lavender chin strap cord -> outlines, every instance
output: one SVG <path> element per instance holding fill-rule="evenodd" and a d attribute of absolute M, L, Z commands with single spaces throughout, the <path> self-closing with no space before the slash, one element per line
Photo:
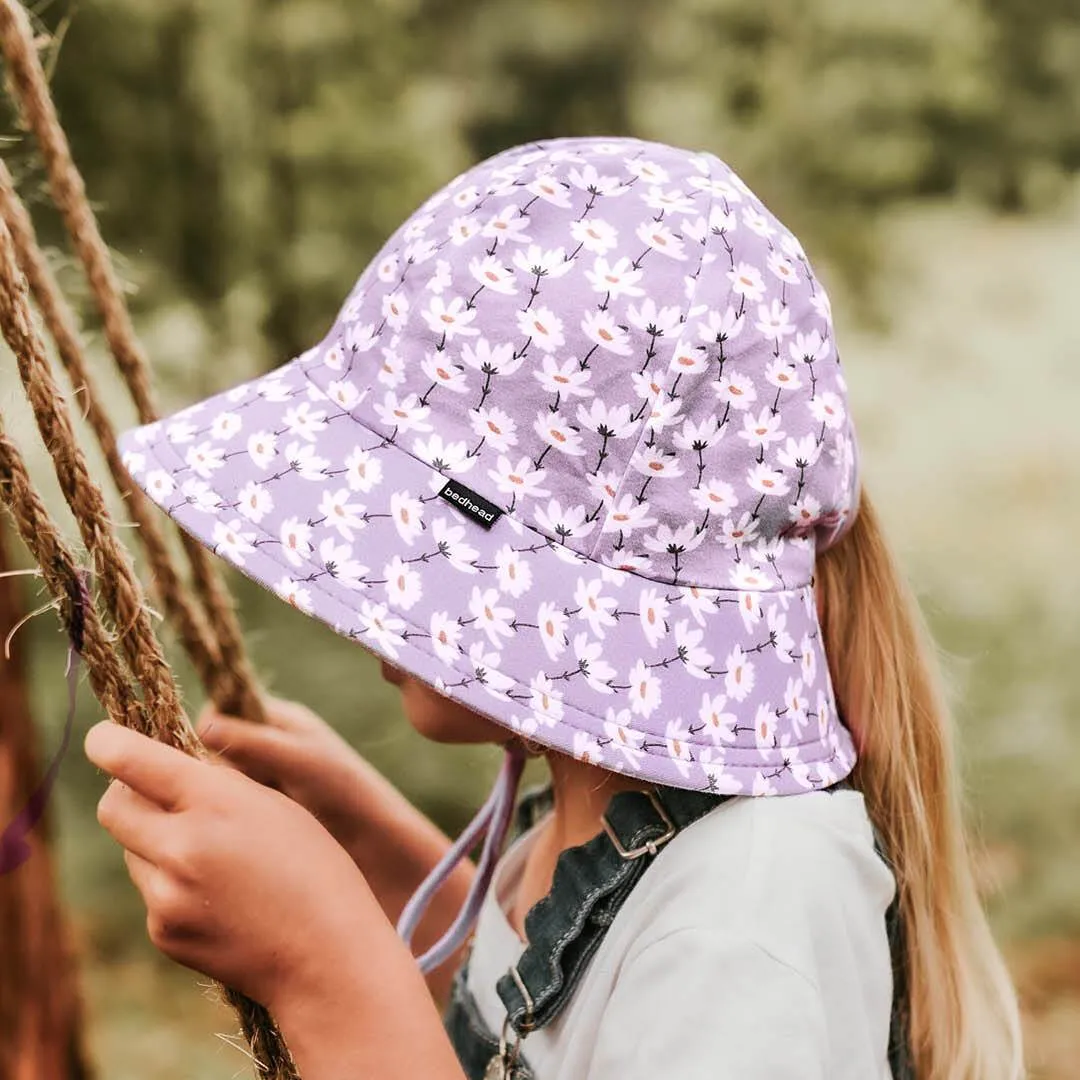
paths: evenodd
<path fill-rule="evenodd" d="M 516 741 L 507 745 L 505 758 L 493 789 L 481 809 L 406 904 L 397 923 L 397 933 L 408 946 L 434 896 L 464 857 L 475 847 L 481 836 L 485 836 L 476 874 L 465 902 L 451 926 L 437 943 L 417 959 L 420 970 L 425 974 L 437 968 L 454 954 L 465 940 L 474 925 L 487 892 L 513 816 L 517 792 L 526 758 L 525 750 Z"/>

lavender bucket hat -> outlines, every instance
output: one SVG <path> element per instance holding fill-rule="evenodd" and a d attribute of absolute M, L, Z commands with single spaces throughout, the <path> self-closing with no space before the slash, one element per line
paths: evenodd
<path fill-rule="evenodd" d="M 826 296 L 797 240 L 715 156 L 630 139 L 562 139 L 513 148 L 465 172 L 421 206 L 395 233 L 360 277 L 321 343 L 275 371 L 124 436 L 125 462 L 136 482 L 192 535 L 275 593 L 391 662 L 531 741 L 655 783 L 724 793 L 783 795 L 833 784 L 854 767 L 854 744 L 837 714 L 812 589 L 815 554 L 837 540 L 856 512 L 857 454 Z"/>

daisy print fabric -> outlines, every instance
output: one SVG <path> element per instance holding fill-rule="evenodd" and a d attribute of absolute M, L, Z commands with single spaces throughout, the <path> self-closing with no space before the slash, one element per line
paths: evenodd
<path fill-rule="evenodd" d="M 190 533 L 285 600 L 511 730 L 595 764 L 677 787 L 757 795 L 785 794 L 834 783 L 855 764 L 852 740 L 837 714 L 811 585 L 815 554 L 840 537 L 856 510 L 857 453 L 826 295 L 797 240 L 717 157 L 635 140 L 564 139 L 514 148 L 464 173 L 412 214 L 365 269 L 324 341 L 276 371 L 124 436 L 125 461 L 134 479 Z"/>

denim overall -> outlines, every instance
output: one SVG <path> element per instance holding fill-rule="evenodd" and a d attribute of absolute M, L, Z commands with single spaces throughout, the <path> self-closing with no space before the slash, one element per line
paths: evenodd
<path fill-rule="evenodd" d="M 496 987 L 507 1013 L 500 1033 L 489 1030 L 467 985 L 467 961 L 457 973 L 444 1023 L 468 1080 L 538 1080 L 520 1047 L 525 1036 L 553 1022 L 568 1004 L 589 963 L 626 899 L 661 849 L 682 830 L 731 797 L 669 788 L 657 788 L 650 792 L 620 792 L 613 797 L 603 818 L 603 830 L 586 844 L 564 851 L 557 861 L 551 891 L 530 910 L 525 919 L 527 945 L 516 966 L 500 979 Z M 893 1080 L 914 1080 L 908 1045 L 907 987 L 903 975 L 903 936 L 896 899 L 885 914 L 895 979 L 888 1054 Z M 532 826 L 552 804 L 549 789 L 526 795 L 518 814 L 519 831 Z M 875 843 L 879 856 L 884 858 L 880 844 Z"/>

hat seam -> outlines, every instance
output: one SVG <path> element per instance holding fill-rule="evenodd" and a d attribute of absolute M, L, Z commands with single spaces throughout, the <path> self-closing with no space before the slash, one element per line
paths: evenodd
<path fill-rule="evenodd" d="M 667 737 L 656 733 L 645 732 L 635 729 L 645 738 L 646 742 L 635 750 L 655 757 L 671 760 L 670 754 L 666 752 Z M 571 709 L 580 716 L 587 717 L 595 723 L 596 729 L 588 732 L 592 737 L 607 738 L 603 730 L 606 719 L 564 698 L 559 698 L 565 709 Z M 402 639 L 401 643 L 405 648 L 420 653 L 451 669 L 454 673 L 474 681 L 479 681 L 473 673 L 454 664 L 448 664 L 440 657 L 413 644 L 406 639 Z M 168 463 L 162 459 L 160 451 L 166 448 L 180 464 L 187 466 L 169 440 L 161 440 L 145 450 L 147 457 L 151 457 L 160 465 L 164 466 Z M 304 583 L 334 605 L 350 615 L 356 616 L 356 612 L 351 611 L 346 603 L 318 581 Z M 260 547 L 257 551 L 260 556 L 290 576 L 295 572 L 296 568 L 270 551 L 264 551 Z M 415 635 L 430 640 L 430 633 L 422 627 L 411 621 L 407 612 L 386 604 L 387 609 L 391 611 L 409 627 L 416 631 Z M 775 747 L 774 751 L 794 751 L 806 746 L 827 746 L 820 737 L 797 743 L 788 743 L 781 747 Z M 743 755 L 760 754 L 760 750 L 750 747 L 721 746 L 726 755 L 733 754 Z M 507 673 L 500 669 L 492 668 L 500 677 L 510 680 L 515 686 L 530 693 L 532 688 L 520 680 L 517 676 Z M 811 760 L 799 759 L 798 764 L 809 765 L 817 765 L 836 760 L 836 751 L 832 748 L 830 756 Z M 276 543 L 278 539 L 263 529 L 259 523 L 248 521 L 253 531 L 266 540 Z M 712 748 L 718 745 L 712 742 L 704 742 L 685 738 L 681 740 L 689 747 L 704 748 Z M 365 642 L 361 632 L 351 626 L 348 633 L 339 633 L 347 639 L 361 643 Z M 558 718 L 552 717 L 543 710 L 527 706 L 521 706 L 531 713 L 540 715 L 558 725 Z M 182 511 L 191 506 L 186 500 L 173 507 L 163 507 L 172 516 L 177 516 L 177 510 Z M 649 736 L 664 741 L 665 751 L 650 747 L 647 741 Z M 787 591 L 793 593 L 804 593 L 809 586 L 802 586 L 797 589 Z M 696 761 L 688 763 L 704 767 L 713 763 Z M 723 761 L 716 763 L 731 767 L 732 763 L 726 756 Z M 546 544 L 551 547 L 555 542 L 545 537 Z M 355 595 L 371 600 L 362 592 L 358 591 Z M 211 545 L 211 549 L 217 555 L 217 545 Z M 305 565 L 315 568 L 315 564 L 305 561 Z M 773 762 L 764 762 L 765 766 L 777 765 Z M 818 641 L 820 634 L 815 634 L 812 640 Z M 215 494 L 221 495 L 225 494 L 213 488 Z M 216 520 L 221 520 L 219 515 L 211 515 Z M 282 602 L 288 602 L 275 593 Z M 412 458 L 419 463 L 424 464 L 417 459 Z M 461 651 L 459 656 L 466 656 Z M 310 615 L 314 612 L 303 612 Z"/>

